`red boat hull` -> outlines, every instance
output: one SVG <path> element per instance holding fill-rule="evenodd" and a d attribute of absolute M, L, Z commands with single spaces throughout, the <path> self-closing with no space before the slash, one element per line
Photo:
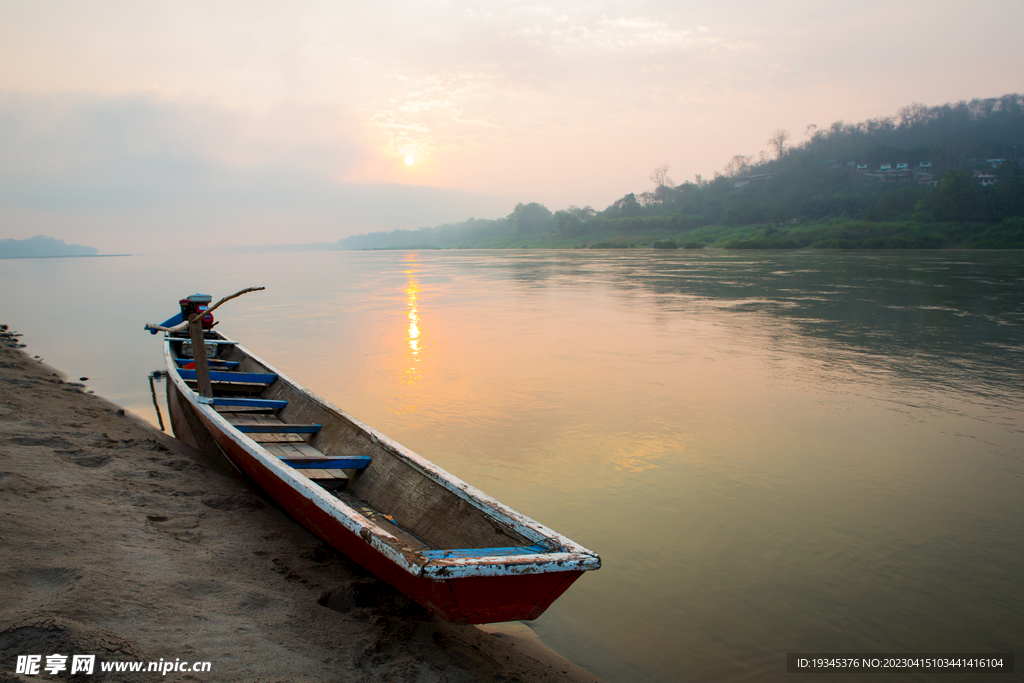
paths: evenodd
<path fill-rule="evenodd" d="M 173 384 L 168 383 L 168 401 L 174 430 L 177 437 L 201 450 L 210 451 L 215 443 L 232 462 L 298 521 L 322 539 L 430 611 L 450 621 L 478 623 L 537 619 L 584 571 L 572 571 L 473 577 L 435 580 L 411 574 L 340 523 L 254 458 L 234 440 L 196 412 Z"/>

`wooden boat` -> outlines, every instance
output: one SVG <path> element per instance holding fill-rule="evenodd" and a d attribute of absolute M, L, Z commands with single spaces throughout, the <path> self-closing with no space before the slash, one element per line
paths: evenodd
<path fill-rule="evenodd" d="M 164 339 L 170 419 L 176 436 L 197 448 L 220 451 L 306 528 L 423 606 L 447 620 L 477 623 L 537 619 L 583 572 L 601 567 L 598 555 L 498 502 L 299 385 L 237 343 L 212 330 L 204 331 L 213 397 L 203 397 L 197 392 L 191 340 L 185 332 L 166 332 Z"/>

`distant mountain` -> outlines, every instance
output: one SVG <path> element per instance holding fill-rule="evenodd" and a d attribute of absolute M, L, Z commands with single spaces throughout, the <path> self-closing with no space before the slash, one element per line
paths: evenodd
<path fill-rule="evenodd" d="M 68 244 L 61 240 L 42 235 L 38 235 L 31 238 L 21 240 L 9 239 L 0 240 L 0 258 L 56 257 L 71 256 L 93 256 L 98 254 L 98 250 L 92 247 Z"/>

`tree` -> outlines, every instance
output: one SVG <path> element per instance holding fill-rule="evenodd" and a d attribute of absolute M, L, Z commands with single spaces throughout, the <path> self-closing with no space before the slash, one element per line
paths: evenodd
<path fill-rule="evenodd" d="M 579 208 L 571 206 L 569 210 L 559 210 L 554 215 L 554 220 L 559 233 L 563 236 L 574 236 L 582 233 L 582 222 L 577 214 L 572 211 Z"/>
<path fill-rule="evenodd" d="M 620 216 L 627 217 L 639 215 L 641 206 L 637 200 L 635 194 L 630 193 L 615 202 L 612 206 L 617 209 Z"/>
<path fill-rule="evenodd" d="M 582 222 L 583 222 L 597 215 L 597 212 L 591 207 L 589 205 L 582 208 L 572 204 L 567 210 L 570 213 L 578 218 Z"/>
<path fill-rule="evenodd" d="M 980 185 L 967 172 L 957 169 L 951 169 L 942 176 L 937 191 L 929 192 L 917 205 L 918 210 L 922 212 L 927 220 L 948 221 L 961 223 L 981 220 L 982 193 Z"/>
<path fill-rule="evenodd" d="M 767 143 L 776 150 L 777 159 L 781 159 L 784 155 L 786 151 L 786 145 L 791 136 L 789 132 L 783 129 L 777 129 Z"/>
<path fill-rule="evenodd" d="M 655 190 L 652 192 L 644 192 L 638 198 L 639 202 L 644 206 L 650 206 L 657 203 L 664 204 L 670 203 L 672 196 L 672 189 L 675 185 L 671 178 L 668 177 L 669 164 L 662 164 L 653 171 L 649 177 L 655 185 Z"/>
<path fill-rule="evenodd" d="M 636 198 L 639 204 L 644 207 L 652 206 L 663 201 L 656 192 L 644 192 L 639 194 Z M 659 186 L 659 189 L 663 186 Z"/>
<path fill-rule="evenodd" d="M 650 179 L 655 183 L 656 189 L 664 187 L 673 188 L 675 183 L 667 175 L 670 167 L 666 164 L 663 164 L 654 170 L 650 176 Z"/>
<path fill-rule="evenodd" d="M 726 175 L 730 177 L 735 177 L 749 174 L 751 163 L 754 157 L 745 155 L 735 155 L 728 163 L 725 167 Z"/>
<path fill-rule="evenodd" d="M 553 213 L 541 204 L 533 202 L 528 204 L 518 203 L 513 211 L 507 218 L 516 232 L 528 234 L 543 232 L 553 226 Z"/>
<path fill-rule="evenodd" d="M 1024 216 L 1024 170 L 1016 159 L 1008 159 L 999 165 L 995 172 L 998 180 L 994 189 L 995 214 L 1002 217 Z"/>

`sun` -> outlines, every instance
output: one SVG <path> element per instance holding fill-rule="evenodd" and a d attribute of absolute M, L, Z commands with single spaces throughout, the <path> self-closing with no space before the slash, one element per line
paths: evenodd
<path fill-rule="evenodd" d="M 415 158 L 411 155 L 407 155 L 404 160 L 407 165 L 411 165 L 415 163 Z"/>

